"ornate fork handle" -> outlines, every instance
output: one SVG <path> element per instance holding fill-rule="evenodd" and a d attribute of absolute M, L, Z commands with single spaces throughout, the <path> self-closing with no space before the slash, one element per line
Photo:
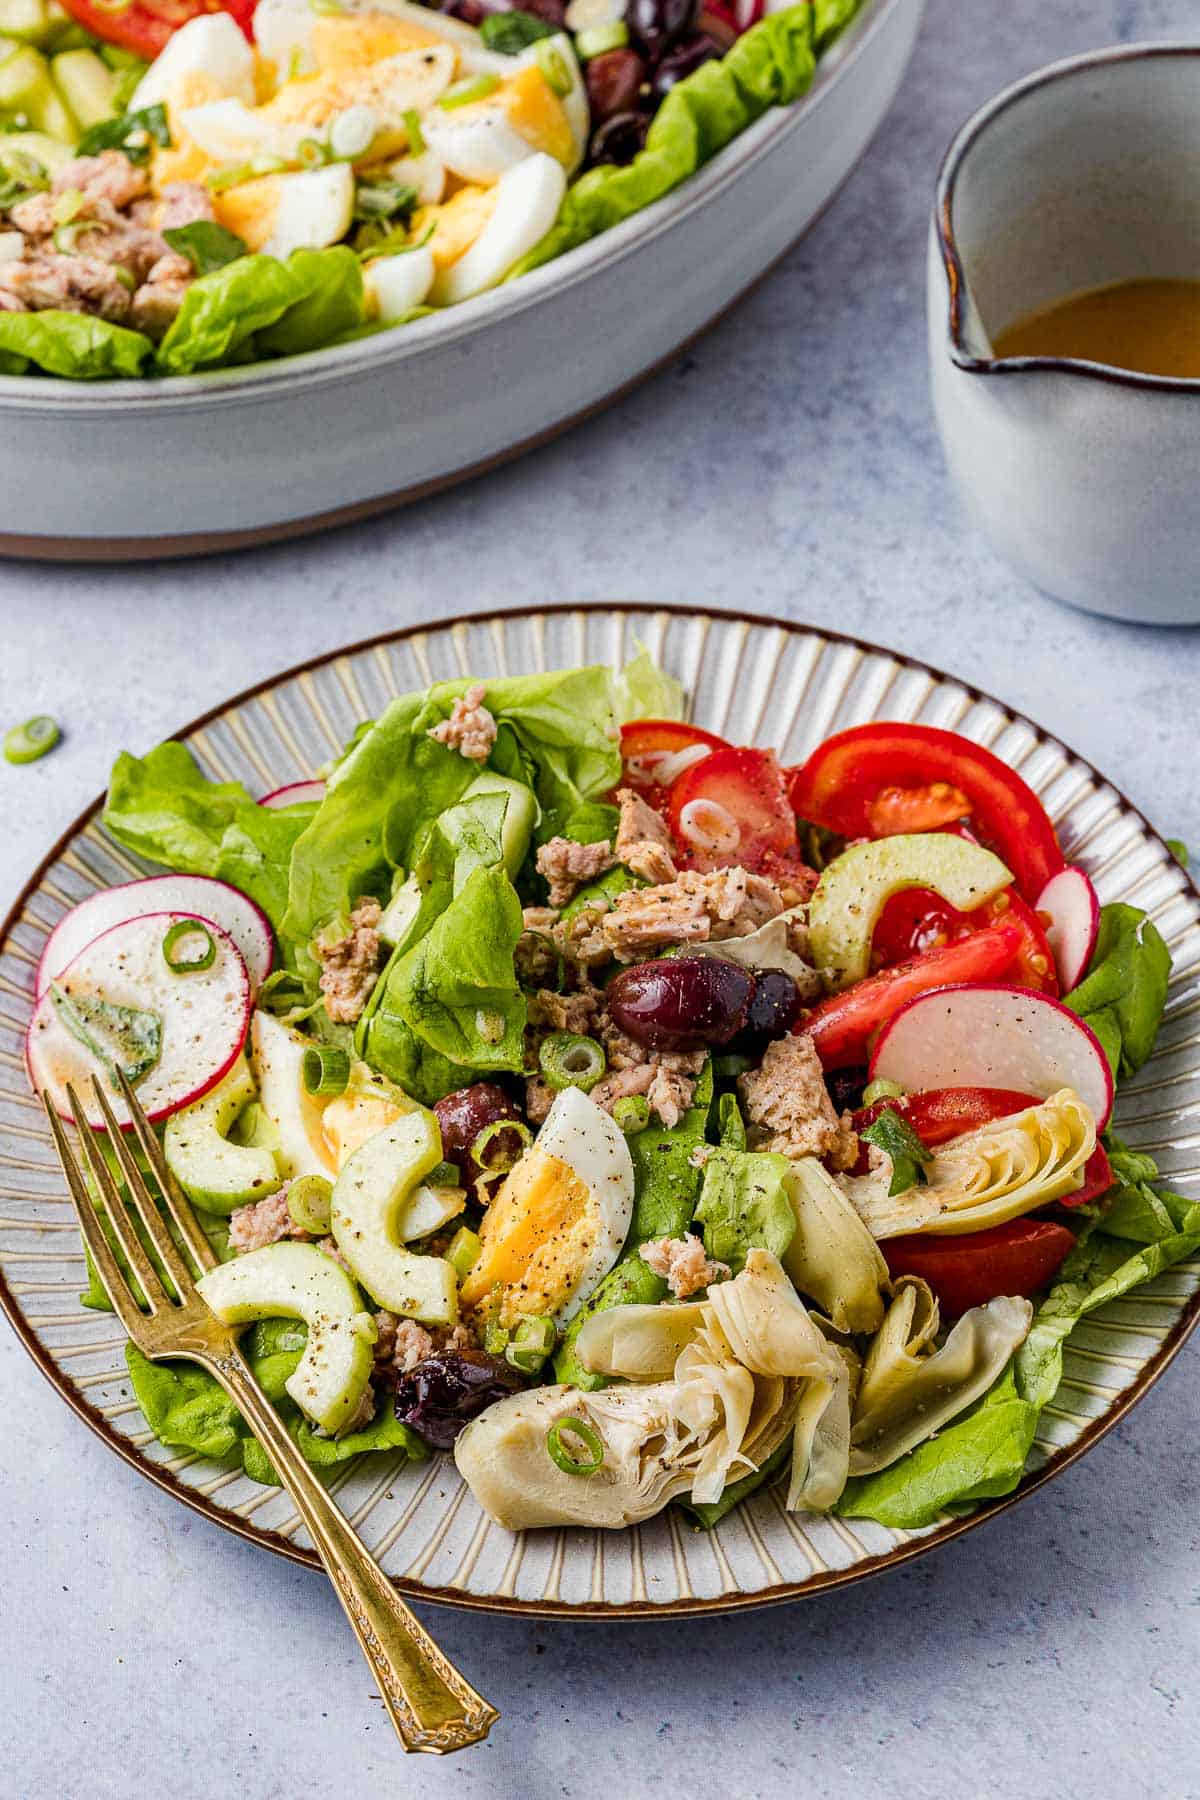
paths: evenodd
<path fill-rule="evenodd" d="M 328 1495 L 236 1350 L 233 1355 L 202 1359 L 241 1410 L 297 1506 L 373 1672 L 396 1729 L 407 1750 L 445 1754 L 482 1740 L 500 1715 L 454 1669 L 403 1601 Z"/>

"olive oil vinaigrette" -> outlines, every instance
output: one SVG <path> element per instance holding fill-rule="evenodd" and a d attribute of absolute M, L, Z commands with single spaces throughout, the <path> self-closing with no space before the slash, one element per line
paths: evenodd
<path fill-rule="evenodd" d="M 1200 380 L 1200 281 L 1146 279 L 1122 282 L 1079 292 L 1029 315 L 999 334 L 993 343 L 996 357 L 1057 357 L 1092 361 L 1139 373 Z"/>

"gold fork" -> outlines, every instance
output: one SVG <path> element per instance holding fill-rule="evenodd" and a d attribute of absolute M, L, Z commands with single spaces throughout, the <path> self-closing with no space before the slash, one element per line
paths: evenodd
<path fill-rule="evenodd" d="M 72 1086 L 67 1089 L 73 1124 L 117 1240 L 149 1308 L 143 1312 L 111 1249 L 61 1119 L 42 1097 L 85 1243 L 117 1315 L 136 1347 L 150 1360 L 181 1358 L 198 1364 L 217 1379 L 251 1427 L 297 1507 L 357 1637 L 405 1750 L 446 1754 L 482 1740 L 500 1715 L 457 1672 L 403 1601 L 307 1464 L 241 1353 L 234 1332 L 218 1320 L 197 1291 L 193 1272 L 177 1247 L 98 1081 L 92 1086 L 105 1123 L 107 1138 L 148 1241 L 177 1292 L 172 1298 L 140 1240 L 91 1126 Z M 201 1272 L 215 1266 L 215 1256 L 179 1186 L 169 1172 L 158 1141 L 123 1073 L 119 1084 L 137 1138 L 189 1257 Z"/>

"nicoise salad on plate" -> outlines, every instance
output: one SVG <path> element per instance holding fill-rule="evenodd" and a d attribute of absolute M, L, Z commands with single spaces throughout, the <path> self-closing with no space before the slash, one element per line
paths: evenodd
<path fill-rule="evenodd" d="M 785 1507 L 914 1527 L 1017 1485 L 1076 1322 L 1197 1248 L 1200 1208 L 1163 1189 L 1150 1159 L 1126 1150 L 1111 1129 L 1114 1089 L 1152 1054 L 1171 962 L 1154 922 L 1131 904 L 1100 906 L 1088 875 L 1066 863 L 1043 805 L 1016 772 L 968 738 L 927 726 L 879 722 L 839 731 L 796 768 L 684 719 L 685 695 L 643 652 L 630 665 L 448 682 L 393 700 L 316 779 L 255 799 L 238 782 L 210 782 L 179 742 L 116 761 L 103 820 L 114 840 L 171 872 L 96 893 L 65 915 L 44 945 L 26 1054 L 33 1086 L 65 1116 L 68 1094 L 128 1077 L 220 1259 L 199 1287 L 222 1320 L 249 1325 L 245 1351 L 307 1458 L 324 1466 L 377 1450 L 418 1459 L 449 1452 L 483 1509 L 504 1527 L 627 1526 L 676 1503 L 707 1528 L 760 1484 L 776 1481 Z M 129 1346 L 129 1376 L 146 1421 L 166 1445 L 236 1461 L 260 1483 L 275 1479 L 265 1456 L 224 1391 L 194 1366 L 149 1362 Z M 94 1273 L 83 1304 L 107 1305 Z"/>
<path fill-rule="evenodd" d="M 810 86 L 817 58 L 856 12 L 860 0 L 806 0 L 777 9 L 770 0 L 536 0 L 524 11 L 482 0 L 449 0 L 443 9 L 396 0 L 239 0 L 221 10 L 190 0 L 0 0 L 0 372 L 84 379 L 188 374 L 340 344 L 464 302 L 571 249 L 660 199 L 770 108 L 793 101 Z"/>

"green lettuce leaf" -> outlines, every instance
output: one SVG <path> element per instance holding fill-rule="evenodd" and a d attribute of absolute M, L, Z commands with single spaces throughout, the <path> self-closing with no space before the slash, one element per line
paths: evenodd
<path fill-rule="evenodd" d="M 701 1172 L 693 1160 L 696 1150 L 704 1144 L 714 1095 L 710 1062 L 698 1081 L 692 1105 L 674 1128 L 650 1127 L 628 1139 L 635 1175 L 635 1207 L 623 1255 L 568 1326 L 554 1363 L 557 1380 L 590 1391 L 606 1385 L 606 1378 L 585 1370 L 575 1354 L 575 1343 L 587 1317 L 623 1304 L 656 1304 L 667 1296 L 667 1284 L 638 1255 L 640 1245 L 662 1236 L 683 1237 L 691 1226 L 701 1185 Z"/>
<path fill-rule="evenodd" d="M 345 245 L 319 250 L 297 250 L 288 258 L 287 269 L 301 286 L 301 295 L 276 323 L 257 333 L 255 352 L 279 357 L 324 347 L 364 324 L 365 308 L 362 265 L 356 253 Z"/>
<path fill-rule="evenodd" d="M 289 1401 L 279 1409 L 286 1419 L 289 1431 L 307 1461 L 318 1468 L 328 1468 L 368 1453 L 403 1450 L 408 1461 L 428 1460 L 429 1450 L 416 1433 L 396 1419 L 385 1401 L 374 1420 L 362 1428 L 334 1440 L 315 1433 Z M 243 1470 L 247 1476 L 265 1486 L 278 1486 L 279 1481 L 274 1467 L 256 1439 L 248 1434 L 241 1439 Z"/>
<path fill-rule="evenodd" d="M 303 279 L 290 266 L 273 257 L 260 254 L 241 258 L 196 279 L 188 288 L 179 311 L 158 349 L 158 364 L 168 374 L 188 374 L 201 369 L 227 365 L 256 333 L 278 323 L 290 309 L 309 298 Z"/>
<path fill-rule="evenodd" d="M 526 1006 L 514 973 L 513 952 L 522 929 L 521 905 L 503 867 L 477 869 L 424 937 L 392 962 L 378 985 L 383 990 L 377 1004 L 360 1026 L 359 1047 L 364 1060 L 427 1105 L 486 1074 L 498 1071 L 519 1072 L 523 1065 Z"/>
<path fill-rule="evenodd" d="M 55 310 L 24 313 L 0 313 L 0 354 L 5 360 L 6 372 L 22 373 L 30 362 L 44 374 L 79 380 L 142 376 L 154 355 L 154 344 L 145 335 L 91 315 Z"/>
<path fill-rule="evenodd" d="M 279 934 L 287 902 L 288 873 L 293 845 L 315 814 L 312 802 L 275 810 L 259 806 L 240 783 L 207 781 L 183 744 L 167 741 L 140 759 L 121 752 L 113 766 L 103 822 L 114 838 L 139 855 L 177 871 L 218 877 L 241 889 L 262 908 Z"/>
<path fill-rule="evenodd" d="M 685 710 L 683 689 L 680 683 L 661 669 L 644 646 L 639 645 L 637 652 L 616 677 L 614 687 L 614 709 L 617 722 L 622 724 L 638 719 L 683 719 Z"/>
<path fill-rule="evenodd" d="M 815 68 L 813 7 L 804 3 L 766 17 L 738 38 L 723 58 L 705 63 L 671 89 L 651 125 L 644 149 L 625 167 L 600 166 L 586 172 L 570 187 L 552 230 L 513 268 L 509 280 L 551 261 L 662 198 L 772 106 L 790 103 L 809 88 Z M 822 19 L 827 41 L 834 28 L 834 10 L 852 12 L 858 0 L 843 0 L 839 8 L 823 7 Z"/>
<path fill-rule="evenodd" d="M 460 799 L 481 768 L 428 736 L 472 683 L 462 680 L 396 699 L 331 774 L 325 798 L 293 855 L 287 931 L 301 942 L 309 940 L 331 917 L 347 913 L 364 893 L 387 901 L 395 865 L 406 867 L 423 830 Z M 530 782 L 545 812 L 562 817 L 616 785 L 620 775 L 620 753 L 610 733 L 613 723 L 610 670 L 595 667 L 489 681 L 484 702 L 501 728 L 490 764 L 513 778 Z"/>
<path fill-rule="evenodd" d="M 781 1259 L 796 1230 L 795 1214 L 785 1186 L 790 1166 L 787 1157 L 771 1152 L 750 1152 L 729 1148 L 711 1149 L 704 1166 L 702 1189 L 694 1217 L 702 1224 L 705 1250 L 710 1259 L 727 1264 L 734 1274 L 741 1272 L 750 1248 L 764 1248 Z"/>
<path fill-rule="evenodd" d="M 1142 910 L 1125 904 L 1111 904 L 1102 908 L 1099 935 L 1085 979 L 1063 1000 L 1099 1037 L 1117 1079 L 1131 1074 L 1144 1064 L 1152 1052 L 1164 1009 L 1171 966 L 1170 952 L 1154 924 Z"/>

